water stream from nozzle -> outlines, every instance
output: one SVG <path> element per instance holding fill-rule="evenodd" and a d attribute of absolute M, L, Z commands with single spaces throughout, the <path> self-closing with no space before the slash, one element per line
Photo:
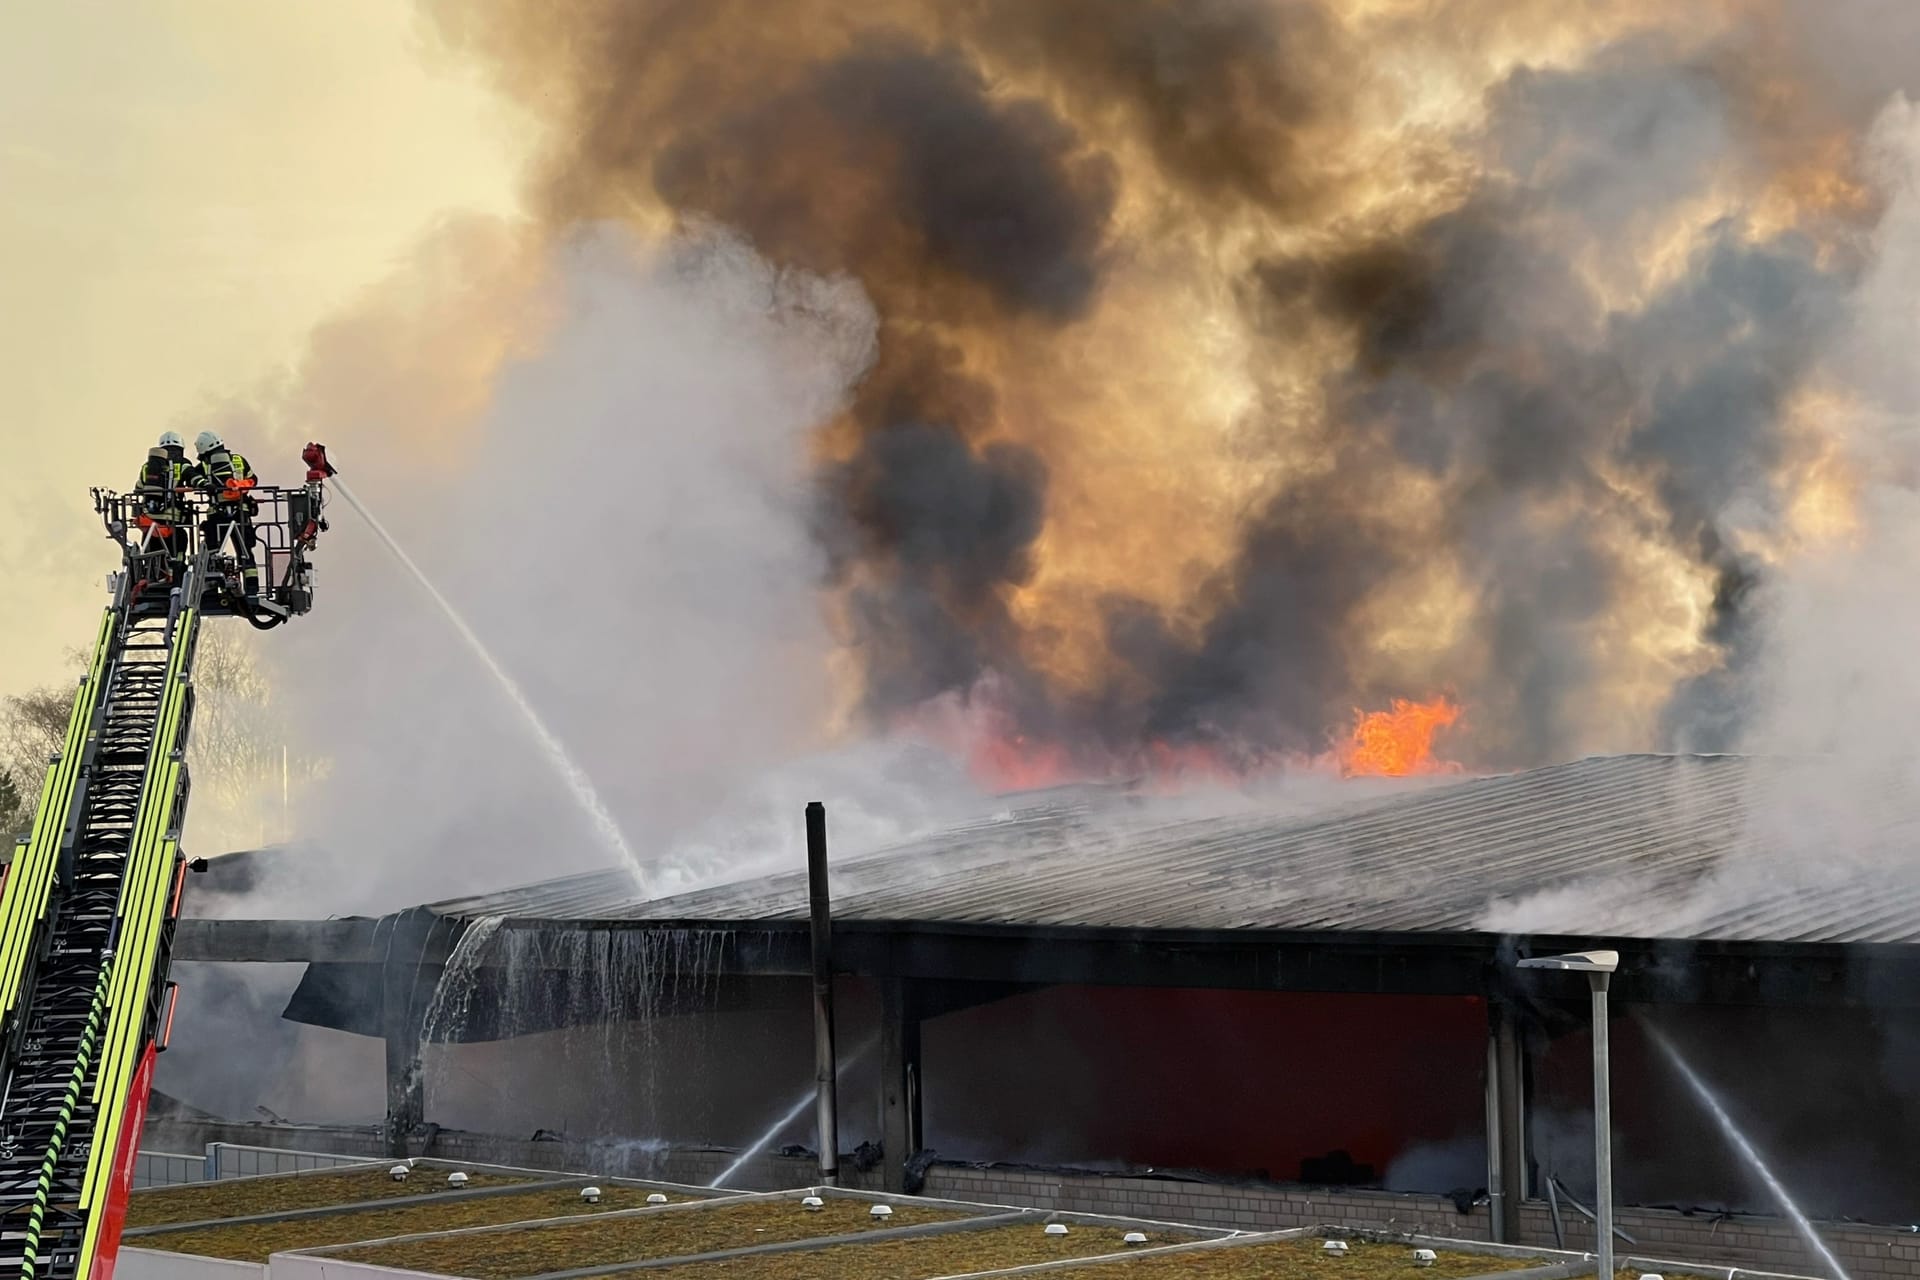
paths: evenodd
<path fill-rule="evenodd" d="M 636 856 L 588 776 L 538 714 L 533 705 L 461 615 L 349 487 L 335 475 L 328 483 L 357 512 L 397 561 L 424 590 L 520 714 L 524 724 L 559 777 L 605 843 L 621 856 L 637 881 L 641 879 Z"/>
<path fill-rule="evenodd" d="M 1674 1043 L 1648 1019 L 1641 1017 L 1638 1022 L 1708 1111 L 1723 1134 L 1745 1163 L 1762 1181 L 1790 1220 L 1795 1231 L 1809 1248 L 1827 1267 L 1836 1280 L 1851 1280 L 1847 1272 L 1815 1230 L 1812 1224 L 1767 1163 L 1726 1111 L 1714 1091 L 1683 1057 Z"/>
<path fill-rule="evenodd" d="M 789 1109 L 758 1139 L 738 1156 L 735 1161 L 708 1184 L 710 1188 L 720 1188 L 755 1157 L 768 1148 L 783 1130 L 797 1119 L 817 1098 L 817 1087 L 809 1086 Z M 837 1064 L 836 1077 L 864 1057 L 877 1044 L 877 1038 L 869 1040 Z"/>

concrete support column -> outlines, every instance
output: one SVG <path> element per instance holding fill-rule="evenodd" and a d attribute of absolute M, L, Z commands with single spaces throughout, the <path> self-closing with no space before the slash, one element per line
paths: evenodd
<path fill-rule="evenodd" d="M 418 909 L 396 916 L 382 968 L 382 1033 L 385 1043 L 385 1068 L 387 1099 L 385 1129 L 389 1155 L 407 1156 L 408 1138 L 424 1126 L 424 1097 L 421 1044 L 425 1006 L 416 1000 L 426 942 L 435 922 L 430 913 Z"/>
<path fill-rule="evenodd" d="M 1492 1240 L 1502 1243 L 1518 1243 L 1520 1234 L 1520 1207 L 1529 1194 L 1526 1155 L 1526 1113 L 1523 1054 L 1517 1010 L 1510 1004 L 1496 997 L 1488 1001 L 1489 1027 L 1486 1068 L 1486 1130 L 1488 1154 L 1488 1190 L 1491 1208 Z"/>
<path fill-rule="evenodd" d="M 880 1090 L 884 1191 L 894 1194 L 906 1194 L 906 1165 L 922 1147 L 920 1084 L 921 1078 L 921 1015 L 912 981 L 890 972 L 881 979 Z"/>

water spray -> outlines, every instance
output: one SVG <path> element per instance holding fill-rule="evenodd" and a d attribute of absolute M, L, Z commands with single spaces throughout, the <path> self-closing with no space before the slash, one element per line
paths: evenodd
<path fill-rule="evenodd" d="M 621 856 L 638 881 L 638 859 L 590 779 L 544 722 L 517 683 L 512 679 L 457 610 L 344 482 L 334 477 L 333 488 L 364 521 L 394 557 L 428 595 L 517 710 L 546 757 L 605 843 Z"/>
<path fill-rule="evenodd" d="M 809 1085 L 796 1102 L 773 1123 L 765 1133 L 746 1149 L 708 1185 L 711 1189 L 721 1187 L 753 1159 L 769 1147 L 782 1131 L 795 1121 L 817 1099 L 814 1085 Z M 839 1064 L 839 1071 L 844 1071 L 862 1059 L 877 1044 L 877 1037 L 863 1044 Z"/>
<path fill-rule="evenodd" d="M 1756 1149 L 1726 1111 L 1714 1091 L 1683 1057 L 1674 1043 L 1648 1019 L 1640 1017 L 1641 1026 L 1708 1111 L 1723 1134 L 1747 1165 L 1764 1183 L 1790 1221 L 1795 1231 L 1837 1280 L 1850 1280 L 1848 1273 L 1817 1233 L 1812 1224 Z"/>

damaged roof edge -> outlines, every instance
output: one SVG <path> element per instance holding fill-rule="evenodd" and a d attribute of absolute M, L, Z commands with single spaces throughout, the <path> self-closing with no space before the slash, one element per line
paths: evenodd
<path fill-rule="evenodd" d="M 1891 810 L 1852 821 L 1845 833 L 1821 827 L 1838 821 L 1801 764 L 1728 755 L 1599 756 L 1559 766 L 1435 785 L 1288 813 L 1252 808 L 1209 816 L 1135 797 L 1100 803 L 1079 793 L 833 864 L 835 923 L 975 925 L 1373 933 L 1528 934 L 1787 942 L 1908 943 L 1920 941 L 1920 879 L 1906 874 L 1905 852 L 1920 829 L 1920 806 L 1899 793 Z M 806 919 L 805 875 L 796 853 L 794 869 L 647 900 L 624 867 L 429 905 L 445 917 L 755 927 Z M 1824 841 L 1850 856 L 1810 858 L 1794 850 Z M 1800 820 L 1810 827 L 1803 838 L 1785 829 Z M 1799 792 L 1781 781 L 1808 777 Z"/>

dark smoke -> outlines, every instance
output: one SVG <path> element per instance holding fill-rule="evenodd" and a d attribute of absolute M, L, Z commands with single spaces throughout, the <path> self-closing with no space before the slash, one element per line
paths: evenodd
<path fill-rule="evenodd" d="M 940 696 L 990 695 L 1018 728 L 1107 761 L 1154 743 L 1202 743 L 1240 756 L 1316 750 L 1356 705 L 1455 688 L 1473 710 L 1475 764 L 1526 764 L 1586 750 L 1727 744 L 1739 729 L 1763 572 L 1751 542 L 1781 528 L 1796 454 L 1790 408 L 1830 342 L 1855 266 L 1821 234 L 1838 214 L 1808 211 L 1805 229 L 1755 232 L 1740 212 L 1774 175 L 1809 155 L 1814 124 L 1763 137 L 1783 117 L 1778 41 L 1692 38 L 1655 17 L 1570 64 L 1514 68 L 1491 85 L 1485 122 L 1465 138 L 1407 132 L 1399 145 L 1452 175 L 1392 215 L 1351 213 L 1348 196 L 1367 185 L 1362 104 L 1385 73 L 1351 17 L 1334 4 L 1115 0 L 885 4 L 859 14 L 804 2 L 782 10 L 665 1 L 440 14 L 450 37 L 483 53 L 556 127 L 541 194 L 558 224 L 651 206 L 736 227 L 774 262 L 858 278 L 881 313 L 880 359 L 823 448 L 818 519 L 849 641 L 863 658 L 866 712 L 885 724 Z M 1011 605 L 1034 581 L 1062 480 L 1047 443 L 1089 428 L 1059 386 L 1119 278 L 1170 242 L 1241 306 L 1257 400 L 1233 430 L 1247 469 L 1277 479 L 1242 515 L 1238 552 L 1194 575 L 1184 610 L 1109 586 L 1097 602 L 1105 669 L 1069 692 L 1032 656 L 1056 635 Z M 1705 664 L 1664 673 L 1673 697 L 1632 726 L 1610 715 L 1646 626 L 1677 632 L 1680 592 L 1699 596 Z M 1443 581 L 1459 595 L 1455 626 L 1408 654 L 1375 651 L 1385 600 Z M 1320 365 L 1315 406 L 1276 374 L 1333 339 L 1351 354 Z M 1489 29 L 1540 15 L 1491 1 L 1457 8 Z"/>
<path fill-rule="evenodd" d="M 853 589 L 855 641 L 865 655 L 869 672 L 869 701 L 877 709 L 911 705 L 955 688 L 966 688 L 993 669 L 994 657 L 1012 638 L 998 589 L 1027 576 L 1031 543 L 1041 528 L 1045 493 L 1045 468 L 1032 453 L 1016 445 L 997 443 L 975 451 L 950 422 L 893 421 L 864 439 L 857 457 L 830 470 L 822 483 L 826 535 L 844 574 L 858 563 L 872 574 Z"/>
<path fill-rule="evenodd" d="M 1314 731 L 1346 714 L 1340 697 L 1354 685 L 1345 643 L 1329 623 L 1344 618 L 1392 564 L 1386 541 L 1363 523 L 1330 524 L 1314 506 L 1288 493 L 1255 519 L 1236 565 L 1206 590 L 1215 600 L 1212 619 L 1197 647 L 1185 647 L 1149 621 L 1153 615 L 1134 602 L 1113 604 L 1111 636 L 1116 653 L 1152 696 L 1144 705 L 1109 705 L 1101 719 L 1111 735 L 1158 741 L 1223 741 L 1265 751 L 1309 751 L 1320 747 Z"/>
<path fill-rule="evenodd" d="M 1372 243 L 1325 258 L 1261 263 L 1252 297 L 1267 331 L 1282 343 L 1319 315 L 1352 329 L 1358 358 L 1329 388 L 1346 468 L 1385 477 L 1400 463 L 1430 473 L 1450 491 L 1448 527 L 1440 546 L 1399 547 L 1397 566 L 1458 560 L 1475 588 L 1479 635 L 1501 680 L 1473 698 L 1493 730 L 1477 744 L 1490 760 L 1527 764 L 1566 751 L 1605 673 L 1590 663 L 1595 626 L 1636 587 L 1604 515 L 1643 521 L 1621 479 L 1652 482 L 1671 542 L 1713 575 L 1716 591 L 1703 640 L 1721 652 L 1724 666 L 1681 683 L 1662 720 L 1663 746 L 1726 749 L 1736 737 L 1759 630 L 1750 612 L 1759 564 L 1734 548 L 1727 522 L 1778 522 L 1785 405 L 1838 325 L 1850 270 L 1819 262 L 1813 244 L 1791 233 L 1753 244 L 1721 226 L 1678 279 L 1636 313 L 1611 313 L 1572 270 L 1565 221 L 1605 235 L 1704 174 L 1694 160 L 1720 132 L 1714 80 L 1692 66 L 1619 68 L 1617 50 L 1589 75 L 1519 73 L 1497 91 L 1491 132 L 1509 166 L 1472 198 L 1392 243 Z M 1320 526 L 1342 530 L 1365 515 L 1370 494 L 1319 483 L 1287 500 L 1326 511 Z M 1382 568 L 1330 542 L 1321 549 L 1362 584 Z M 1324 608 L 1311 616 L 1338 627 L 1346 612 Z"/>
<path fill-rule="evenodd" d="M 1310 130 L 1336 109 L 1336 98 L 1356 73 L 1355 59 L 1331 14 L 1315 4 L 1226 0 L 1183 3 L 1166 0 L 994 0 L 965 8 L 967 32 L 989 53 L 1055 82 L 1094 118 L 1115 113 L 1146 143 L 1163 175 L 1203 201 L 1239 200 L 1297 215 L 1324 199 L 1335 170 L 1314 150 Z"/>
<path fill-rule="evenodd" d="M 1763 618 L 1755 599 L 1764 582 L 1764 570 L 1752 559 L 1717 547 L 1710 539 L 1702 552 L 1702 561 L 1719 567 L 1705 639 L 1727 656 L 1722 666 L 1682 682 L 1673 692 L 1662 718 L 1662 737 L 1677 749 L 1692 752 L 1731 752 L 1742 743 L 1752 703 L 1749 676 L 1762 656 Z"/>
<path fill-rule="evenodd" d="M 651 165 L 652 184 L 672 209 L 714 217 L 748 232 L 763 251 L 823 273 L 885 266 L 890 255 L 910 260 L 915 268 L 983 287 L 994 307 L 1067 321 L 1086 309 L 1098 284 L 1100 252 L 1114 197 L 1112 168 L 1103 157 L 1083 153 L 1071 128 L 1037 100 L 995 101 L 981 75 L 952 52 L 920 50 L 890 35 L 877 35 L 856 50 L 821 67 L 791 92 L 688 126 L 661 149 Z"/>

